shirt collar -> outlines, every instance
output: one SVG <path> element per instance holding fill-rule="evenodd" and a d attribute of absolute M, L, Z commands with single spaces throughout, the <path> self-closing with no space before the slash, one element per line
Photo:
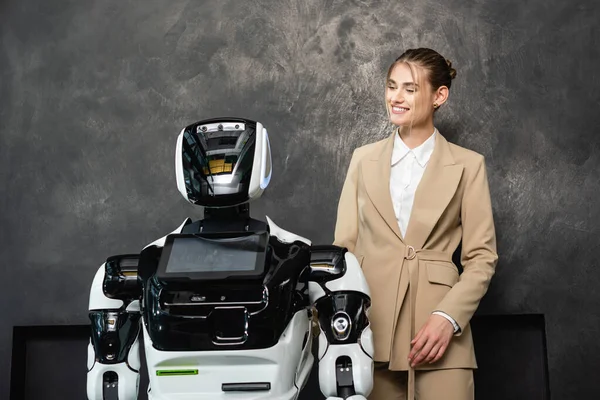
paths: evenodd
<path fill-rule="evenodd" d="M 420 166 L 424 168 L 427 164 L 433 152 L 435 145 L 435 141 L 437 129 L 435 129 L 432 135 L 427 140 L 417 147 L 411 150 L 404 142 L 401 138 L 399 134 L 395 134 L 393 151 L 391 161 L 392 166 L 399 162 L 401 160 L 407 155 L 412 152 Z"/>

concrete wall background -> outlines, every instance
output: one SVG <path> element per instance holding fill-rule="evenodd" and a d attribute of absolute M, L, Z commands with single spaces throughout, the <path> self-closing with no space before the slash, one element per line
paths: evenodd
<path fill-rule="evenodd" d="M 0 398 L 8 398 L 12 325 L 87 324 L 88 287 L 98 266 L 108 255 L 133 252 L 179 225 L 185 217 L 199 218 L 201 212 L 186 204 L 176 190 L 173 163 L 175 139 L 182 127 L 195 120 L 222 115 L 235 115 L 262 121 L 269 130 L 274 156 L 274 173 L 270 189 L 252 208 L 254 217 L 263 219 L 266 212 L 282 227 L 322 243 L 331 243 L 337 200 L 353 148 L 389 135 L 383 103 L 383 78 L 389 64 L 408 47 L 432 47 L 451 60 L 458 71 L 449 103 L 439 114 L 436 124 L 447 139 L 486 155 L 499 240 L 500 263 L 490 291 L 479 309 L 481 313 L 545 313 L 547 322 L 552 396 L 557 399 L 589 398 L 596 390 L 595 373 L 600 367 L 598 332 L 600 328 L 600 275 L 598 269 L 600 204 L 599 113 L 600 12 L 596 1 L 411 1 L 254 0 L 192 1 L 143 1 L 1 0 L 0 5 L 0 189 L 0 292 L 6 322 L 0 328 Z"/>

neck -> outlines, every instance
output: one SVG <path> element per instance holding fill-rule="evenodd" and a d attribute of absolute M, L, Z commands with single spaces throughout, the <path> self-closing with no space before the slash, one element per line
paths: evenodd
<path fill-rule="evenodd" d="M 397 131 L 404 143 L 411 149 L 419 146 L 423 143 L 432 135 L 435 130 L 435 128 L 432 121 L 422 126 L 414 126 L 412 127 L 400 126 Z"/>

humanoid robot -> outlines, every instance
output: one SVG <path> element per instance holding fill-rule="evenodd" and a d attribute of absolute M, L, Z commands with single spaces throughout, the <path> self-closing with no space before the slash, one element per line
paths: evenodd
<path fill-rule="evenodd" d="M 138 254 L 112 256 L 100 267 L 92 283 L 89 306 L 92 331 L 88 352 L 87 397 L 91 400 L 114 398 L 125 400 L 138 398 L 140 362 L 140 339 L 142 335 L 149 379 L 148 398 L 154 400 L 237 400 L 260 399 L 286 400 L 297 399 L 315 362 L 311 349 L 315 331 L 318 338 L 319 386 L 327 400 L 364 400 L 372 390 L 373 346 L 368 317 L 370 302 L 369 290 L 356 257 L 345 249 L 331 245 L 313 246 L 309 240 L 282 229 L 267 217 L 267 223 L 250 218 L 248 203 L 260 197 L 270 182 L 272 165 L 267 130 L 258 122 L 236 118 L 201 120 L 184 128 L 178 138 L 176 149 L 176 174 L 178 190 L 188 202 L 204 207 L 204 218 L 195 222 L 187 219 L 171 233 L 148 245 Z"/>

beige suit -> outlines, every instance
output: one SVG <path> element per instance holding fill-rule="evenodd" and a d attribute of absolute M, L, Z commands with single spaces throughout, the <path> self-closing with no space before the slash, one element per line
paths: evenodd
<path fill-rule="evenodd" d="M 405 237 L 401 235 L 393 208 L 389 187 L 394 136 L 359 148 L 354 152 L 340 198 L 335 233 L 335 244 L 346 247 L 358 257 L 371 290 L 372 305 L 369 316 L 375 344 L 375 361 L 389 361 L 389 370 L 410 370 L 407 358 L 410 351 L 410 341 L 435 310 L 444 311 L 459 324 L 461 331 L 452 340 L 444 356 L 434 364 L 421 366 L 416 369 L 440 369 L 477 368 L 469 322 L 486 291 L 494 273 L 497 260 L 495 232 L 484 158 L 478 154 L 450 143 L 440 134 L 436 139 L 435 148 L 416 192 L 413 207 Z M 464 271 L 460 275 L 452 260 L 452 255 L 462 240 L 461 262 Z"/>

